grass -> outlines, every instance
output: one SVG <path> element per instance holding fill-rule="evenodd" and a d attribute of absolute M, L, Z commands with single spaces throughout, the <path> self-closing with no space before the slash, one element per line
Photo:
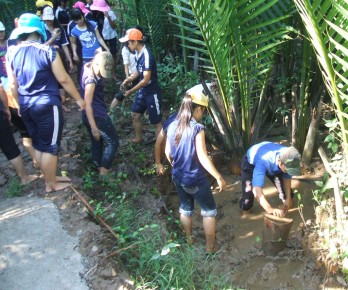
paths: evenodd
<path fill-rule="evenodd" d="M 115 180 L 109 183 L 105 180 L 98 184 L 98 189 L 103 191 L 105 196 L 102 200 L 96 199 L 90 202 L 95 209 L 95 213 L 103 217 L 111 226 L 119 238 L 115 243 L 115 251 L 122 249 L 121 254 L 117 256 L 118 262 L 123 264 L 124 269 L 128 272 L 134 281 L 136 289 L 218 289 L 228 289 L 224 279 L 215 275 L 214 270 L 219 261 L 206 257 L 204 247 L 196 248 L 188 245 L 181 234 L 177 225 L 178 221 L 157 216 L 150 211 L 143 209 L 139 200 L 138 192 L 121 192 L 115 185 Z M 96 185 L 96 176 L 87 172 L 87 182 Z M 120 183 L 127 176 L 123 176 L 116 183 Z"/>
<path fill-rule="evenodd" d="M 18 178 L 16 177 L 12 177 L 9 181 L 6 190 L 6 195 L 9 197 L 18 197 L 23 195 L 23 187 L 20 182 Z"/>

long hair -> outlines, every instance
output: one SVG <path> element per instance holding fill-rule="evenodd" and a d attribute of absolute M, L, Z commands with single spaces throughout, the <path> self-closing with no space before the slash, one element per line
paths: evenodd
<path fill-rule="evenodd" d="M 174 141 L 175 146 L 178 146 L 185 131 L 190 129 L 190 121 L 193 116 L 193 113 L 196 107 L 201 106 L 192 102 L 192 97 L 188 94 L 186 94 L 181 104 L 177 117 L 178 121 L 178 125 L 175 132 L 175 143 Z"/>

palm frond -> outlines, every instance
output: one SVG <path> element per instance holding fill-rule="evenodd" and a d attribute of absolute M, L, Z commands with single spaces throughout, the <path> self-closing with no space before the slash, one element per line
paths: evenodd
<path fill-rule="evenodd" d="M 313 1 L 303 0 L 294 0 L 303 22 L 308 32 L 309 37 L 315 52 L 320 67 L 324 82 L 336 108 L 336 113 L 339 121 L 344 150 L 347 160 L 348 158 L 348 124 L 347 119 L 344 114 L 344 105 L 348 101 L 346 92 L 348 85 L 347 81 L 348 77 L 348 52 L 347 48 L 348 40 L 347 28 L 348 18 L 348 1 L 344 0 L 330 1 L 317 0 Z"/>
<path fill-rule="evenodd" d="M 251 96 L 260 96 L 263 87 L 274 62 L 274 55 L 279 45 L 288 39 L 289 28 L 282 22 L 292 14 L 291 1 L 265 0 L 254 0 L 229 1 L 219 0 L 214 1 L 204 0 L 200 1 L 188 0 L 176 0 L 175 8 L 181 10 L 180 21 L 180 27 L 186 31 L 185 42 L 186 47 L 201 52 L 200 56 L 204 61 L 201 66 L 207 67 L 211 66 L 210 72 L 214 72 L 219 84 L 225 108 L 224 114 L 227 118 L 231 136 L 237 136 L 231 132 L 240 127 L 239 136 L 232 141 L 235 147 L 239 147 L 242 138 L 245 149 L 249 144 L 251 131 L 251 109 L 254 103 L 260 103 L 256 100 L 252 100 Z M 234 120 L 242 120 L 240 125 Z M 232 110 L 236 116 L 230 115 Z M 204 47 L 200 44 L 204 41 Z"/>

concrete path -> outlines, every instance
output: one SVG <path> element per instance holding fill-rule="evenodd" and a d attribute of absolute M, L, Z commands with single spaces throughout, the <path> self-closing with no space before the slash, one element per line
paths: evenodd
<path fill-rule="evenodd" d="M 35 197 L 21 197 L 0 201 L 0 290 L 16 290 L 20 289 L 41 290 L 61 290 L 66 289 L 73 290 L 85 290 L 89 289 L 84 281 L 80 277 L 80 273 L 86 272 L 82 263 L 82 257 L 75 248 L 78 244 L 78 239 L 69 235 L 62 227 L 58 208 L 50 201 Z"/>

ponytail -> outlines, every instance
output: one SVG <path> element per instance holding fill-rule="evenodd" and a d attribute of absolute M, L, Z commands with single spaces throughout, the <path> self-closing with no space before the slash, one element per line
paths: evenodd
<path fill-rule="evenodd" d="M 193 113 L 195 109 L 198 105 L 192 102 L 192 99 L 190 95 L 186 94 L 182 102 L 178 113 L 177 118 L 179 120 L 178 125 L 175 132 L 175 141 L 174 143 L 177 147 L 181 140 L 182 136 L 187 129 L 190 129 L 190 121 L 193 116 Z"/>

